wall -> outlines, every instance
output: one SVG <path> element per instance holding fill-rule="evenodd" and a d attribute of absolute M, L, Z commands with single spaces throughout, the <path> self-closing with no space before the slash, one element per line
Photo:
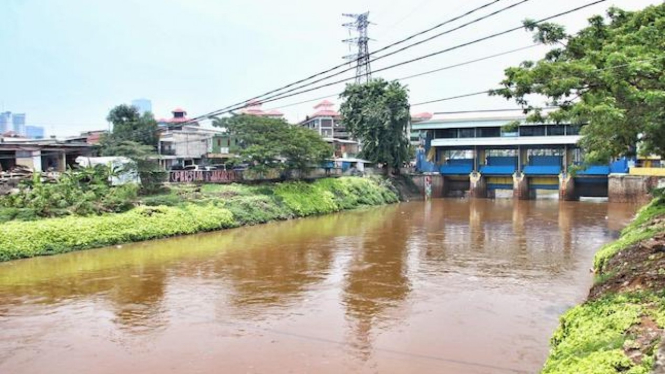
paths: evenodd
<path fill-rule="evenodd" d="M 610 202 L 629 203 L 648 203 L 652 198 L 649 192 L 665 182 L 665 178 L 661 178 L 654 176 L 620 175 L 609 175 L 609 188 L 608 195 Z"/>
<path fill-rule="evenodd" d="M 445 197 L 444 182 L 444 177 L 438 173 L 433 175 L 416 175 L 412 176 L 413 182 L 418 188 L 423 197 L 425 194 L 425 186 L 427 177 L 431 178 L 431 198 L 441 198 Z"/>
<path fill-rule="evenodd" d="M 175 152 L 177 156 L 181 157 L 196 158 L 200 158 L 209 152 L 209 140 L 212 136 L 209 134 L 202 134 L 180 133 L 173 133 Z"/>

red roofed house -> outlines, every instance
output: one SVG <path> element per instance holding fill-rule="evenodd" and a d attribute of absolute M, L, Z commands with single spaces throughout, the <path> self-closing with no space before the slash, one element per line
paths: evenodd
<path fill-rule="evenodd" d="M 355 157 L 359 152 L 359 145 L 357 141 L 351 139 L 342 122 L 340 114 L 333 108 L 334 104 L 329 101 L 325 100 L 314 106 L 315 112 L 300 123 L 300 126 L 306 127 L 315 131 L 328 142 L 332 144 L 335 150 L 335 157 Z"/>
<path fill-rule="evenodd" d="M 273 110 L 265 111 L 260 108 L 262 104 L 255 100 L 251 100 L 253 101 L 249 101 L 246 107 L 240 110 L 240 113 L 243 114 L 257 116 L 262 117 L 275 118 L 279 119 L 283 118 L 283 113 L 279 112 L 281 111 Z"/>
<path fill-rule="evenodd" d="M 314 130 L 319 133 L 319 135 L 325 139 L 339 139 L 348 140 L 349 136 L 341 122 L 339 113 L 333 109 L 334 104 L 329 101 L 325 100 L 314 106 L 315 112 L 300 123 L 300 125 Z"/>
<path fill-rule="evenodd" d="M 180 128 L 185 125 L 192 126 L 198 126 L 198 123 L 194 122 L 189 122 L 191 121 L 187 116 L 187 111 L 179 107 L 171 111 L 173 117 L 169 119 L 163 118 L 157 120 L 158 124 L 163 127 L 167 127 L 172 129 L 175 128 Z"/>

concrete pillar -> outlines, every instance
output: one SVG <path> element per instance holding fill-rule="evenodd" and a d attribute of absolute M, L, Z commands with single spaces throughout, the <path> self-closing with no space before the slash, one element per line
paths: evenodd
<path fill-rule="evenodd" d="M 580 199 L 576 192 L 574 179 L 571 174 L 564 173 L 559 174 L 559 199 L 562 201 L 576 201 Z"/>
<path fill-rule="evenodd" d="M 531 199 L 528 183 L 528 178 L 523 173 L 518 171 L 513 176 L 514 187 L 513 194 L 513 198 L 520 200 L 527 200 Z"/>
<path fill-rule="evenodd" d="M 528 165 L 528 149 L 526 148 L 522 148 L 520 145 L 518 148 L 518 171 L 521 172 L 524 170 L 524 165 Z"/>
<path fill-rule="evenodd" d="M 469 196 L 472 198 L 487 198 L 487 184 L 485 178 L 478 172 L 474 172 L 470 174 L 470 187 Z"/>
<path fill-rule="evenodd" d="M 58 172 L 62 172 L 66 171 L 67 165 L 66 158 L 66 154 L 67 153 L 63 152 L 57 156 L 60 158 L 58 159 L 57 170 Z"/>

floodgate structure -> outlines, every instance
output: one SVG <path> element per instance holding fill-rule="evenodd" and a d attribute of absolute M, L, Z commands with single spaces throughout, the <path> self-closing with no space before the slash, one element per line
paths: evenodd
<path fill-rule="evenodd" d="M 581 197 L 608 197 L 610 193 L 610 175 L 627 175 L 629 171 L 628 161 L 623 159 L 604 165 L 582 166 L 583 154 L 578 145 L 581 126 L 570 124 L 527 123 L 525 115 L 519 110 L 484 111 L 436 113 L 430 119 L 412 124 L 412 130 L 421 132 L 421 142 L 416 165 L 418 171 L 432 175 L 432 197 L 439 197 L 467 195 L 471 197 L 483 198 L 509 194 L 516 198 L 525 200 L 547 195 L 558 195 L 561 200 L 577 200 Z"/>

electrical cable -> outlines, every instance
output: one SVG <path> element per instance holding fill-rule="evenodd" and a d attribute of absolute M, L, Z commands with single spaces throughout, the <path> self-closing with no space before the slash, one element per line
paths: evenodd
<path fill-rule="evenodd" d="M 523 29 L 523 25 L 493 34 L 468 42 L 451 47 L 421 56 L 373 71 L 378 72 L 384 71 L 436 56 L 491 39 L 497 37 L 505 35 Z M 309 92 L 337 84 L 354 79 L 355 77 L 344 79 L 285 95 L 275 95 L 260 101 L 261 104 L 275 101 Z M 596 0 L 596 1 L 547 17 L 541 19 L 536 21 L 532 24 L 538 24 L 566 15 L 576 12 L 581 10 L 607 1 L 608 0 Z M 244 106 L 229 110 L 216 112 L 210 112 L 214 115 L 224 114 L 244 108 Z M 194 118 L 190 121 L 194 121 L 212 116 L 210 113 L 205 115 Z"/>

